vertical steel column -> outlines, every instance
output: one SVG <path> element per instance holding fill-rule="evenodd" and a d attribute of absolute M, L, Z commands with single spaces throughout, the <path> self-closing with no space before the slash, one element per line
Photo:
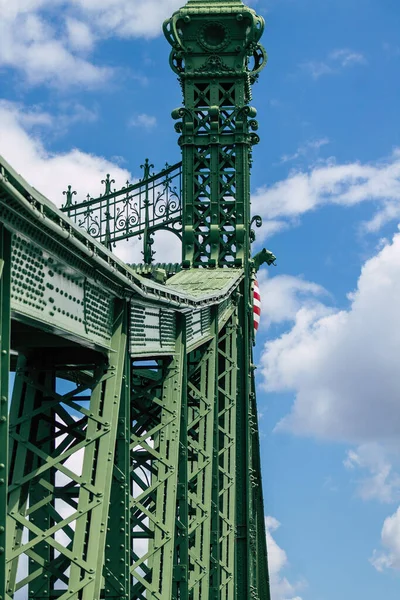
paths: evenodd
<path fill-rule="evenodd" d="M 249 401 L 251 377 L 250 366 L 250 333 L 249 310 L 249 284 L 245 281 L 241 283 L 240 291 L 241 295 L 238 307 L 239 324 L 238 335 L 238 376 L 236 446 L 236 525 L 235 566 L 236 580 L 235 585 L 236 589 L 235 596 L 236 600 L 244 598 L 251 598 L 251 581 L 250 534 L 250 487 L 249 476 L 250 462 Z"/>
<path fill-rule="evenodd" d="M 135 360 L 132 369 L 132 382 L 131 479 L 131 523 L 132 555 L 130 572 L 133 579 L 131 594 L 132 599 L 163 600 L 171 597 L 173 581 L 176 573 L 174 555 L 178 535 L 175 531 L 177 496 L 179 501 L 179 460 L 181 417 L 185 355 L 183 328 L 178 323 L 175 353 L 171 356 L 155 360 Z"/>
<path fill-rule="evenodd" d="M 32 523 L 45 532 L 55 524 L 55 515 L 50 512 L 48 502 L 49 492 L 55 485 L 55 470 L 53 467 L 42 474 L 42 484 L 30 486 L 29 505 L 26 513 Z M 35 558 L 29 558 L 29 577 L 33 577 L 28 583 L 29 597 L 39 600 L 50 600 L 51 592 L 54 588 L 55 578 L 51 573 L 45 577 L 38 577 L 38 568 L 39 558 L 42 565 L 51 565 L 54 560 L 54 548 L 49 544 L 37 544 Z M 39 418 L 34 419 L 32 425 L 32 433 L 35 437 L 34 443 L 39 447 L 49 456 L 54 455 L 56 439 L 55 413 L 51 408 L 46 410 L 45 405 L 51 403 L 53 396 L 38 393 L 35 398 L 34 410 L 42 406 L 43 410 Z M 56 386 L 55 373 L 50 369 L 38 374 L 38 383 L 42 385 L 47 389 L 55 392 Z M 42 463 L 40 456 L 34 455 L 32 463 L 32 471 L 39 469 Z M 30 541 L 35 539 L 35 533 L 30 531 L 29 536 Z"/>
<path fill-rule="evenodd" d="M 267 548 L 265 530 L 265 517 L 262 484 L 259 433 L 257 407 L 255 389 L 254 369 L 252 375 L 250 399 L 251 468 L 250 475 L 250 480 L 252 492 L 252 499 L 251 503 L 252 509 L 252 519 L 251 528 L 254 532 L 253 543 L 253 584 L 258 600 L 271 600 L 270 591 L 268 565 Z"/>
<path fill-rule="evenodd" d="M 27 390 L 20 375 L 24 368 L 26 363 L 25 357 L 21 355 L 18 358 L 10 410 L 10 431 L 9 478 L 8 515 L 12 517 L 7 519 L 7 594 L 6 598 L 11 598 L 16 588 L 16 584 L 19 554 L 14 559 L 12 552 L 21 546 L 23 530 L 23 525 L 13 518 L 17 513 L 25 514 L 27 509 L 28 493 L 28 485 L 20 486 L 13 485 L 15 481 L 21 481 L 26 473 L 30 471 L 32 460 L 28 458 L 27 447 L 23 444 L 18 444 L 13 435 L 14 424 L 21 415 L 24 410 L 31 415 L 33 411 L 35 390 L 33 386 Z M 31 420 L 27 419 L 20 428 L 18 432 L 23 439 L 29 440 Z"/>
<path fill-rule="evenodd" d="M 214 414 L 213 439 L 212 476 L 211 520 L 211 529 L 210 576 L 210 583 L 209 600 L 220 600 L 220 588 L 222 575 L 221 568 L 220 538 L 221 534 L 220 511 L 220 433 L 219 428 L 220 424 L 219 405 L 220 357 L 220 347 L 221 339 L 218 333 L 218 308 L 214 307 L 212 311 L 212 331 L 217 341 L 217 351 L 215 354 L 215 365 Z"/>
<path fill-rule="evenodd" d="M 7 503 L 7 477 L 8 455 L 8 397 L 10 354 L 10 319 L 11 271 L 11 233 L 0 223 L 0 599 L 4 600 L 6 596 L 6 525 Z"/>
<path fill-rule="evenodd" d="M 236 311 L 220 333 L 218 350 L 219 358 L 218 393 L 219 445 L 219 504 L 220 526 L 220 569 L 221 575 L 219 600 L 233 600 L 235 592 L 235 532 L 237 471 L 236 462 L 236 416 L 240 399 L 237 393 L 237 331 L 238 327 Z"/>
<path fill-rule="evenodd" d="M 235 548 L 235 520 L 236 442 L 237 377 L 237 366 L 236 362 L 237 354 L 236 344 L 237 328 L 237 317 L 234 313 L 218 335 L 217 372 L 214 433 L 212 524 L 212 543 L 210 573 L 210 591 L 209 600 L 234 600 Z"/>
<path fill-rule="evenodd" d="M 173 575 L 172 592 L 172 600 L 188 600 L 189 596 L 189 513 L 188 490 L 188 433 L 187 429 L 188 415 L 188 368 L 186 354 L 186 320 L 183 314 L 178 316 L 179 321 L 178 326 L 182 336 L 182 343 L 184 354 L 182 358 L 183 364 L 181 397 L 180 430 L 179 443 L 178 466 L 177 497 L 176 502 L 175 525 L 175 538 Z"/>
<path fill-rule="evenodd" d="M 189 597 L 198 600 L 209 597 L 209 588 L 211 516 L 212 487 L 214 407 L 215 401 L 215 376 L 216 334 L 211 341 L 188 354 L 188 419 L 187 423 L 188 439 L 188 491 L 189 513 Z"/>
<path fill-rule="evenodd" d="M 93 441 L 86 447 L 83 460 L 82 475 L 95 489 L 95 495 L 83 485 L 80 489 L 78 507 L 81 517 L 77 520 L 72 549 L 74 556 L 83 557 L 87 565 L 83 566 L 76 561 L 72 562 L 69 583 L 69 594 L 72 599 L 78 598 L 78 591 L 82 589 L 81 600 L 94 600 L 99 598 L 103 580 L 103 572 L 101 567 L 104 561 L 105 540 L 109 509 L 115 447 L 124 364 L 126 357 L 127 331 L 127 304 L 116 300 L 111 348 L 108 367 L 104 376 L 92 392 L 90 407 L 91 413 L 95 415 L 102 421 L 103 429 L 99 429 L 99 425 L 94 419 L 89 421 L 86 432 L 88 442 Z"/>
<path fill-rule="evenodd" d="M 251 87 L 266 63 L 266 54 L 259 42 L 264 28 L 264 20 L 240 0 L 188 0 L 184 7 L 177 11 L 164 23 L 164 33 L 171 46 L 170 65 L 179 78 L 183 91 L 184 107 L 172 112 L 173 119 L 183 119 L 174 126 L 181 135 L 179 142 L 183 149 L 183 267 L 206 268 L 220 267 L 243 268 L 244 272 L 236 314 L 237 338 L 226 341 L 229 350 L 220 353 L 221 365 L 225 354 L 237 362 L 234 408 L 229 402 L 230 394 L 223 387 L 231 384 L 230 375 L 221 379 L 219 397 L 222 412 L 229 421 L 218 424 L 221 445 L 219 482 L 213 472 L 213 504 L 217 503 L 215 486 L 224 491 L 219 503 L 220 520 L 212 519 L 212 536 L 221 535 L 221 555 L 226 569 L 215 570 L 216 552 L 212 547 L 211 594 L 242 600 L 255 597 L 258 592 L 257 574 L 258 563 L 265 556 L 256 556 L 255 546 L 256 532 L 253 511 L 263 509 L 253 498 L 252 483 L 253 420 L 250 396 L 252 380 L 251 362 L 252 318 L 250 247 L 254 236 L 251 230 L 250 207 L 250 174 L 252 145 L 258 143 L 256 111 L 250 107 Z M 236 468 L 232 486 L 226 485 L 232 475 L 230 449 L 230 436 L 233 432 Z M 189 503 L 191 497 L 190 456 L 191 432 L 190 425 L 188 430 L 189 466 Z M 236 543 L 226 534 L 235 519 Z M 191 582 L 196 581 L 197 565 L 191 565 Z M 188 397 L 188 420 L 190 424 L 193 403 Z M 196 445 L 197 457 L 202 457 L 202 446 Z M 231 373 L 229 359 L 225 359 L 225 367 Z M 192 359 L 189 363 L 189 383 L 191 379 Z M 263 517 L 257 514 L 258 528 Z M 195 553 L 190 545 L 191 560 Z M 192 541 L 189 524 L 189 546 Z M 235 550 L 235 567 L 232 561 Z M 217 432 L 213 427 L 213 439 Z"/>
<path fill-rule="evenodd" d="M 182 206 L 182 224 L 186 232 L 186 244 L 182 245 L 182 264 L 188 266 L 192 260 L 196 242 L 195 238 L 194 215 L 195 193 L 194 156 L 195 156 L 194 133 L 194 111 L 181 109 L 173 118 L 183 117 L 185 125 L 185 133 L 181 136 L 180 145 L 182 149 L 182 160 L 187 165 L 187 169 L 182 173 L 182 196 L 185 200 Z M 178 122 L 175 127 L 176 131 L 180 133 L 183 132 L 183 127 Z"/>
<path fill-rule="evenodd" d="M 104 600 L 118 599 L 131 600 L 131 579 L 130 569 L 131 547 L 131 532 L 130 505 L 131 497 L 130 490 L 131 486 L 130 437 L 131 410 L 130 393 L 130 380 L 131 362 L 127 346 L 122 382 L 114 462 L 111 487 L 111 492 L 105 551 L 105 560 L 103 568 L 104 580 Z"/>

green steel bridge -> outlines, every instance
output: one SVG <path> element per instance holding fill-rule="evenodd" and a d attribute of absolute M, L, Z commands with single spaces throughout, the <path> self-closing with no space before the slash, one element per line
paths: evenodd
<path fill-rule="evenodd" d="M 62 210 L 33 188 L 0 157 L 0 600 L 98 600 L 102 599 L 191 600 L 270 600 L 252 347 L 254 343 L 252 282 L 260 263 L 272 263 L 275 257 L 265 249 L 252 259 L 251 246 L 261 219 L 250 215 L 250 171 L 253 144 L 258 143 L 256 110 L 250 106 L 252 86 L 267 59 L 260 41 L 265 21 L 239 0 L 191 0 L 164 23 L 164 33 L 171 46 L 170 64 L 182 86 L 183 106 L 173 111 L 183 161 L 154 175 L 146 160 L 141 181 L 113 191 L 109 174 L 103 179 L 104 195 L 75 202 L 73 188 L 69 185 Z M 160 230 L 168 230 L 182 241 L 182 261 L 178 264 L 154 264 L 153 235 Z M 126 265 L 111 252 L 116 242 L 138 235 L 143 241 L 143 265 Z M 12 396 L 9 402 L 9 371 L 15 372 Z"/>

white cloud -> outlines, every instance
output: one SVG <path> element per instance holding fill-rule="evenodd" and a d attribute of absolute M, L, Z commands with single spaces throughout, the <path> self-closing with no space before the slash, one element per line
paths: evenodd
<path fill-rule="evenodd" d="M 330 53 L 329 58 L 333 61 L 337 61 L 343 67 L 350 67 L 359 64 L 366 64 L 366 59 L 362 53 L 353 51 L 348 49 L 337 49 Z"/>
<path fill-rule="evenodd" d="M 0 0 L 0 66 L 11 68 L 23 73 L 29 84 L 46 84 L 60 88 L 76 85 L 86 89 L 103 85 L 115 74 L 111 67 L 94 64 L 86 56 L 100 40 L 112 36 L 121 38 L 138 37 L 151 38 L 162 34 L 162 21 L 182 4 L 181 0 L 104 0 L 17 0 L 12 2 Z M 144 80 L 139 74 L 138 79 Z"/>
<path fill-rule="evenodd" d="M 139 127 L 147 129 L 153 129 L 157 124 L 157 120 L 155 116 L 148 115 L 143 113 L 134 117 L 129 121 L 128 125 L 131 127 Z"/>
<path fill-rule="evenodd" d="M 281 421 L 278 427 L 299 434 L 331 439 L 358 442 L 398 439 L 400 431 L 400 414 L 398 407 L 399 372 L 397 359 L 400 349 L 399 307 L 400 303 L 400 234 L 395 234 L 393 240 L 363 266 L 356 291 L 350 295 L 351 304 L 348 310 L 335 310 L 321 303 L 302 307 L 297 311 L 292 329 L 279 337 L 266 343 L 261 361 L 266 391 L 294 391 L 296 398 L 290 414 Z"/>
<path fill-rule="evenodd" d="M 100 2 L 97 0 L 70 0 L 70 4 L 78 8 L 80 12 L 85 18 L 94 22 L 99 30 L 112 33 L 121 37 L 142 37 L 151 38 L 160 35 L 163 20 L 170 16 L 173 12 L 182 6 L 182 0 L 134 0 L 103 0 Z"/>
<path fill-rule="evenodd" d="M 288 565 L 288 561 L 286 553 L 277 543 L 272 535 L 281 525 L 275 518 L 269 516 L 265 518 L 268 559 L 271 594 L 271 600 L 303 600 L 295 593 L 305 586 L 304 582 L 298 582 L 294 584 L 290 583 L 286 577 L 281 573 Z"/>
<path fill-rule="evenodd" d="M 69 43 L 72 48 L 77 50 L 88 51 L 92 49 L 94 44 L 94 38 L 91 30 L 87 24 L 79 20 L 67 17 L 66 21 L 66 25 Z"/>
<path fill-rule="evenodd" d="M 340 72 L 340 70 L 358 65 L 366 64 L 368 62 L 362 53 L 346 48 L 341 48 L 330 52 L 327 58 L 322 61 L 315 61 L 313 60 L 304 62 L 300 65 L 301 69 L 307 72 L 315 79 L 317 79 L 323 75 L 336 74 Z"/>
<path fill-rule="evenodd" d="M 107 173 L 112 173 L 113 177 L 122 186 L 126 180 L 131 178 L 131 174 L 125 169 L 111 163 L 107 159 L 74 149 L 64 153 L 52 153 L 48 152 L 39 137 L 30 135 L 28 126 L 34 119 L 31 111 L 24 111 L 21 107 L 8 103 L 0 103 L 0 129 L 2 133 L 0 141 L 0 152 L 9 163 L 30 183 L 59 206 L 64 202 L 63 192 L 70 183 L 78 193 L 77 198 L 85 199 L 86 194 L 96 195 L 102 191 L 101 181 Z M 46 113 L 38 113 L 40 120 L 46 120 Z M 49 116 L 50 122 L 53 117 Z"/>
<path fill-rule="evenodd" d="M 292 161 L 302 157 L 307 157 L 311 153 L 316 153 L 319 149 L 325 145 L 329 144 L 329 139 L 325 137 L 323 138 L 310 140 L 299 146 L 295 153 L 291 154 L 286 154 L 281 157 L 281 163 L 284 163 Z"/>
<path fill-rule="evenodd" d="M 333 67 L 326 63 L 322 61 L 307 61 L 300 64 L 301 69 L 307 72 L 311 75 L 313 79 L 317 79 L 323 75 L 335 73 Z"/>
<path fill-rule="evenodd" d="M 91 109 L 76 102 L 63 102 L 59 103 L 59 111 L 55 113 L 51 113 L 47 111 L 40 105 L 35 105 L 29 108 L 17 103 L 4 100 L 0 100 L 0 109 L 4 116 L 9 115 L 11 120 L 16 119 L 21 127 L 32 134 L 32 132 L 38 133 L 45 131 L 47 136 L 57 136 L 64 133 L 72 125 L 79 123 L 90 123 L 96 121 L 98 117 L 97 111 Z"/>
<path fill-rule="evenodd" d="M 84 87 L 94 87 L 100 85 L 111 76 L 112 72 L 110 68 L 97 66 L 69 50 L 65 41 L 59 34 L 56 27 L 42 15 L 32 10 L 44 7 L 44 2 L 40 4 L 33 4 L 30 13 L 26 3 L 21 6 L 21 10 L 6 12 L 0 22 L 0 66 L 11 67 L 23 72 L 28 82 L 34 84 L 46 83 L 58 87 L 63 87 L 74 84 Z"/>
<path fill-rule="evenodd" d="M 400 218 L 400 149 L 395 149 L 389 158 L 373 163 L 364 163 L 356 162 L 345 164 L 337 164 L 331 159 L 328 163 L 315 165 L 307 171 L 292 171 L 288 177 L 270 186 L 258 188 L 252 196 L 252 210 L 263 217 L 265 225 L 257 234 L 258 239 L 278 231 L 282 222 L 295 222 L 298 217 L 319 207 L 330 204 L 346 207 L 350 207 L 365 202 L 374 202 L 379 208 L 374 217 L 363 225 L 367 231 L 375 231 L 391 220 Z M 274 224 L 271 229 L 267 230 L 270 220 Z"/>
<path fill-rule="evenodd" d="M 70 185 L 77 191 L 76 200 L 83 200 L 89 192 L 93 198 L 104 191 L 101 181 L 109 172 L 116 181 L 116 187 L 122 187 L 127 180 L 131 181 L 135 180 L 127 169 L 121 168 L 118 164 L 103 157 L 84 152 L 76 148 L 64 153 L 49 153 L 38 135 L 32 135 L 31 130 L 39 126 L 51 126 L 55 117 L 41 110 L 24 110 L 22 106 L 7 102 L 0 102 L 0 152 L 16 171 L 20 172 L 26 180 L 58 206 L 66 200 L 62 192 Z M 155 260 L 161 262 L 179 262 L 181 258 L 180 242 L 176 236 L 168 232 L 158 232 L 155 237 L 154 249 L 156 253 Z M 128 242 L 120 242 L 114 251 L 121 259 L 131 263 L 142 262 L 142 242 L 135 237 Z M 78 104 L 77 116 L 88 117 L 85 112 L 81 115 Z"/>
<path fill-rule="evenodd" d="M 357 494 L 364 500 L 370 500 L 374 499 L 386 503 L 391 503 L 400 499 L 400 475 L 394 471 L 388 449 L 381 444 L 373 443 L 363 444 L 357 448 L 348 451 L 344 463 L 345 467 L 351 472 L 367 471 L 368 475 L 356 480 Z"/>
<path fill-rule="evenodd" d="M 257 279 L 260 287 L 262 307 L 262 312 L 261 325 L 280 324 L 286 322 L 295 320 L 296 315 L 302 306 L 306 306 L 311 309 L 320 302 L 315 298 L 329 294 L 324 288 L 312 282 L 307 281 L 300 277 L 296 277 L 287 275 L 278 275 L 274 277 L 269 277 L 267 269 L 262 269 L 258 274 Z"/>
<path fill-rule="evenodd" d="M 386 569 L 390 568 L 398 570 L 400 569 L 400 506 L 395 513 L 385 519 L 381 534 L 381 544 L 388 550 L 382 551 L 374 550 L 373 556 L 370 560 L 374 567 L 380 572 L 382 572 Z"/>

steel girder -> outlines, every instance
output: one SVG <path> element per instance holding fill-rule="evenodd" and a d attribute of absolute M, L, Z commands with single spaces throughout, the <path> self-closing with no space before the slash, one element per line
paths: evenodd
<path fill-rule="evenodd" d="M 255 366 L 252 361 L 251 332 L 253 315 L 249 288 L 245 282 L 241 286 L 238 306 L 239 322 L 237 343 L 238 347 L 237 359 L 238 375 L 236 437 L 236 534 L 235 557 L 235 599 L 248 598 L 252 600 L 270 600 L 268 569 L 261 476 L 258 424 L 254 374 Z"/>
<path fill-rule="evenodd" d="M 214 494 L 213 511 L 215 511 L 215 539 L 217 547 L 211 569 L 212 589 L 209 600 L 230 600 L 234 598 L 235 569 L 234 565 L 236 532 L 235 521 L 236 443 L 237 377 L 237 316 L 235 313 L 221 332 L 218 339 L 217 374 L 216 418 L 214 452 L 218 468 L 214 473 L 214 482 L 213 486 Z"/>
<path fill-rule="evenodd" d="M 259 433 L 257 407 L 255 389 L 254 370 L 253 368 L 251 380 L 251 390 L 249 398 L 250 456 L 249 476 L 250 484 L 250 506 L 252 507 L 250 515 L 250 544 L 252 560 L 251 570 L 252 580 L 252 584 L 251 593 L 256 600 L 270 600 L 269 577 L 268 568 L 267 549 L 265 529 L 265 517 L 262 484 Z"/>
<path fill-rule="evenodd" d="M 11 235 L 0 222 L 0 598 L 5 598 L 6 590 L 5 576 L 6 572 L 6 538 L 7 498 L 7 479 L 8 451 L 8 435 L 7 431 L 8 417 L 8 394 L 10 359 L 10 303 L 11 257 Z"/>

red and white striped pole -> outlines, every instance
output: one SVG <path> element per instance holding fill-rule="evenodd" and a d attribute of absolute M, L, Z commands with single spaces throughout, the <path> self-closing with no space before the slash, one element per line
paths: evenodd
<path fill-rule="evenodd" d="M 253 304 L 254 334 L 255 338 L 259 325 L 260 321 L 261 309 L 261 301 L 260 292 L 257 280 L 254 278 L 253 285 Z"/>

